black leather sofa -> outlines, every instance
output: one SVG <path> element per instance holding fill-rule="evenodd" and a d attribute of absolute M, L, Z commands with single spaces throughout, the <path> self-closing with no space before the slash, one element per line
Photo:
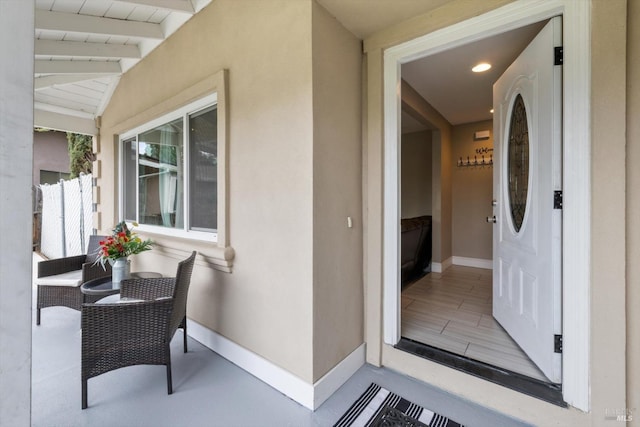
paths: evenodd
<path fill-rule="evenodd" d="M 400 256 L 401 260 L 400 264 L 401 268 L 401 280 L 402 286 L 406 286 L 429 272 L 432 253 L 432 216 L 420 216 L 418 217 L 401 219 L 401 252 Z"/>

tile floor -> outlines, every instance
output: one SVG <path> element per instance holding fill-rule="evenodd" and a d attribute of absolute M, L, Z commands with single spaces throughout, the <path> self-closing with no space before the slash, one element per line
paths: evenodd
<path fill-rule="evenodd" d="M 407 338 L 477 360 L 517 372 L 542 381 L 548 381 L 544 375 L 526 355 L 492 316 L 492 270 L 460 266 L 452 266 L 443 273 L 430 273 L 405 289 L 402 293 L 401 335 Z"/>

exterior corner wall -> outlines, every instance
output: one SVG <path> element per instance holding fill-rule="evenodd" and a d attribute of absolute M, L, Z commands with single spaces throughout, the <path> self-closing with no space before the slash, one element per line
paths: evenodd
<path fill-rule="evenodd" d="M 365 306 L 365 327 L 366 361 L 375 366 L 381 366 L 382 360 L 382 289 L 383 241 L 382 237 L 384 204 L 382 188 L 383 182 L 383 124 L 381 115 L 383 106 L 383 49 L 376 47 L 366 52 L 364 61 L 366 65 L 364 98 L 366 103 L 363 107 L 364 138 L 363 143 L 363 186 L 365 190 L 363 200 L 363 223 L 364 227 L 363 244 L 363 258 Z"/>
<path fill-rule="evenodd" d="M 314 0 L 312 14 L 313 108 L 313 348 L 314 382 L 318 380 L 363 343 L 363 329 L 364 315 L 362 265 L 362 162 L 361 99 L 362 59 L 361 42 L 320 6 Z M 348 217 L 352 221 L 349 228 Z"/>

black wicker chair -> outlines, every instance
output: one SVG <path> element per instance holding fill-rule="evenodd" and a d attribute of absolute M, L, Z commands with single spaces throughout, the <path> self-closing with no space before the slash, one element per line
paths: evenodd
<path fill-rule="evenodd" d="M 82 409 L 87 408 L 87 384 L 89 379 L 119 368 L 135 365 L 166 365 L 168 395 L 172 392 L 170 341 L 179 327 L 183 329 L 183 349 L 187 353 L 186 301 L 196 254 L 195 250 L 188 259 L 179 262 L 175 278 L 132 279 L 123 280 L 121 284 L 121 302 L 100 304 L 82 304 L 82 366 L 81 371 L 82 393 Z"/>
<path fill-rule="evenodd" d="M 42 261 L 38 263 L 38 272 L 36 281 L 37 289 L 37 315 L 36 324 L 40 325 L 42 308 L 54 306 L 64 306 L 80 311 L 83 302 L 95 302 L 95 298 L 83 295 L 80 288 L 83 283 L 90 280 L 111 275 L 111 267 L 107 263 L 106 268 L 94 263 L 98 257 L 99 243 L 105 236 L 94 235 L 90 237 L 86 255 L 81 255 Z"/>

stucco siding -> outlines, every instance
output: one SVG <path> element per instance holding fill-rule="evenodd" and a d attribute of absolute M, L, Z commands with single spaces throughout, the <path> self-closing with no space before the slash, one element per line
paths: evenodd
<path fill-rule="evenodd" d="M 199 250 L 188 305 L 188 317 L 308 382 L 312 382 L 312 164 L 311 3 L 286 1 L 252 2 L 218 0 L 208 6 L 141 62 L 123 76 L 102 118 L 99 159 L 104 163 L 98 183 L 105 198 L 100 204 L 102 215 L 100 229 L 105 233 L 116 222 L 118 205 L 116 143 L 118 133 L 126 131 L 122 123 L 133 126 L 129 118 L 150 110 L 221 70 L 228 69 L 229 144 L 228 163 L 229 212 L 228 220 L 229 242 L 236 254 L 231 274 L 210 269 L 211 244 L 150 234 L 159 244 L 158 249 L 135 257 L 134 269 L 153 269 L 171 275 L 177 261 L 192 249 Z"/>
<path fill-rule="evenodd" d="M 314 283 L 313 302 L 313 337 L 314 381 L 319 379 L 363 342 L 362 222 L 361 62 L 362 54 L 360 41 L 343 27 L 323 8 L 313 2 L 313 98 L 314 114 L 313 137 L 313 279 Z"/>

